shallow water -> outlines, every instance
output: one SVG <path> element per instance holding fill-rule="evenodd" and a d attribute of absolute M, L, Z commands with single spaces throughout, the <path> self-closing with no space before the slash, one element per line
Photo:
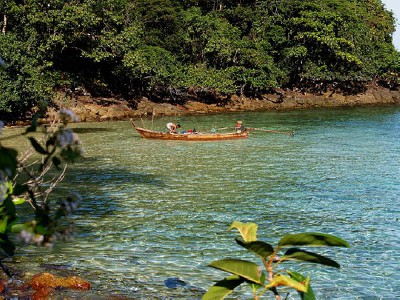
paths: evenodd
<path fill-rule="evenodd" d="M 275 245 L 284 234 L 312 231 L 334 234 L 347 240 L 353 247 L 332 249 L 316 248 L 311 250 L 331 257 L 342 265 L 339 270 L 312 264 L 288 264 L 287 267 L 311 276 L 311 283 L 318 299 L 400 299 L 400 229 L 399 225 L 400 171 L 400 107 L 361 108 L 275 112 L 263 112 L 144 120 L 145 126 L 163 130 L 167 121 L 178 121 L 185 130 L 195 127 L 198 131 L 234 125 L 239 118 L 249 127 L 296 131 L 294 138 L 279 134 L 252 132 L 248 139 L 214 142 L 151 141 L 140 138 L 128 122 L 86 123 L 72 124 L 84 144 L 85 158 L 72 166 L 69 175 L 57 189 L 61 196 L 72 189 L 77 191 L 85 198 L 75 216 L 76 230 L 76 241 L 58 244 L 53 249 L 38 253 L 32 248 L 23 249 L 18 255 L 27 256 L 32 264 L 47 262 L 65 265 L 93 283 L 92 293 L 102 295 L 117 294 L 135 298 L 196 298 L 215 281 L 227 275 L 206 266 L 213 260 L 229 257 L 249 259 L 258 263 L 257 259 L 250 256 L 234 242 L 237 232 L 227 230 L 233 221 L 254 222 L 259 225 L 258 238 Z M 179 278 L 192 288 L 169 289 L 163 281 L 175 277 Z M 292 290 L 288 299 L 298 299 Z"/>

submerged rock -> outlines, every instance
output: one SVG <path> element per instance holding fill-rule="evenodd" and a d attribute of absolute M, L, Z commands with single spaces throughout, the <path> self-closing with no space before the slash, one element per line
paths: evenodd
<path fill-rule="evenodd" d="M 165 280 L 164 283 L 165 286 L 171 289 L 178 289 L 180 288 L 186 291 L 193 296 L 197 294 L 199 298 L 206 292 L 205 290 L 191 285 L 181 279 L 176 277 L 172 277 Z"/>
<path fill-rule="evenodd" d="M 164 281 L 165 286 L 169 288 L 186 287 L 188 286 L 188 284 L 182 280 L 178 278 L 169 278 Z"/>
<path fill-rule="evenodd" d="M 77 276 L 63 277 L 56 276 L 52 274 L 48 273 L 41 273 L 34 275 L 29 285 L 35 290 L 35 294 L 33 296 L 34 299 L 40 299 L 48 296 L 52 293 L 54 289 L 58 288 L 62 288 L 84 290 L 89 290 L 91 286 L 89 282 Z"/>

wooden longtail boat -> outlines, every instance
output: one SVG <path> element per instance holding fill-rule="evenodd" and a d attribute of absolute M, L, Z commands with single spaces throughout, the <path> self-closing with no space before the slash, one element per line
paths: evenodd
<path fill-rule="evenodd" d="M 246 138 L 249 136 L 247 131 L 239 133 L 207 133 L 203 132 L 189 133 L 174 133 L 155 131 L 139 127 L 131 120 L 131 122 L 136 131 L 143 137 L 147 139 L 170 140 L 198 141 L 209 141 L 226 140 Z"/>

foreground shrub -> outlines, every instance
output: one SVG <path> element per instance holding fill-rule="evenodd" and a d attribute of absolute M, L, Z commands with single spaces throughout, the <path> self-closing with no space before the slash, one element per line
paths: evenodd
<path fill-rule="evenodd" d="M 265 242 L 257 240 L 257 230 L 258 226 L 254 223 L 243 223 L 234 221 L 229 229 L 236 229 L 241 233 L 241 238 L 235 239 L 238 244 L 260 258 L 265 269 L 263 272 L 256 263 L 238 259 L 224 259 L 215 261 L 209 264 L 209 266 L 226 272 L 232 274 L 219 282 L 210 288 L 203 297 L 203 300 L 214 299 L 222 299 L 232 292 L 235 288 L 246 282 L 251 288 L 254 299 L 259 299 L 268 291 L 274 293 L 276 299 L 282 299 L 277 288 L 279 287 L 287 287 L 295 289 L 299 294 L 302 299 L 312 300 L 316 298 L 310 284 L 310 277 L 306 277 L 299 273 L 294 271 L 277 269 L 281 263 L 288 261 L 301 261 L 320 264 L 333 267 L 340 268 L 339 264 L 333 260 L 324 256 L 294 247 L 292 246 L 315 247 L 350 247 L 346 241 L 332 235 L 314 232 L 285 235 L 279 242 L 276 248 Z M 290 246 L 282 256 L 278 256 L 279 251 Z"/>

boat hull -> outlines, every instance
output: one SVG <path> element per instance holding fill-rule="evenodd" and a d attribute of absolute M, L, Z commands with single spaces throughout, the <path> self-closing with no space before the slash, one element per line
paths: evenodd
<path fill-rule="evenodd" d="M 137 132 L 144 138 L 148 139 L 165 140 L 193 141 L 210 141 L 227 140 L 247 138 L 248 136 L 248 132 L 234 133 L 206 133 L 202 132 L 192 133 L 182 133 L 184 134 L 176 133 L 160 132 L 138 127 L 132 122 L 132 124 Z"/>

